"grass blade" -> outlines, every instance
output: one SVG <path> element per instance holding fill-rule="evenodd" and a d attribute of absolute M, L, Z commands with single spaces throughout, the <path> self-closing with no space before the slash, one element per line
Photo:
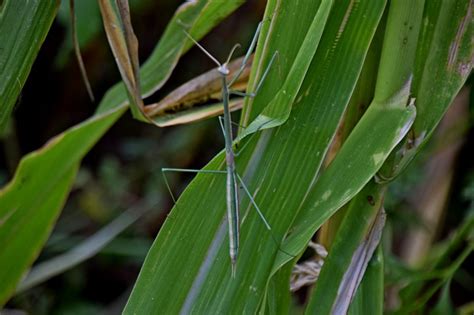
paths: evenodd
<path fill-rule="evenodd" d="M 365 269 L 363 259 L 370 259 L 373 253 L 369 250 L 361 256 L 357 256 L 357 251 L 361 255 L 364 247 L 369 239 L 369 235 L 373 229 L 380 215 L 380 211 L 383 203 L 383 195 L 386 188 L 371 181 L 350 203 L 345 216 L 339 228 L 335 239 L 330 249 L 329 254 L 325 261 L 319 277 L 317 281 L 309 303 L 305 313 L 312 314 L 346 314 Z M 352 277 L 357 275 L 360 278 L 354 282 L 348 281 Z M 376 228 L 381 233 L 383 225 Z M 360 262 L 362 269 L 355 268 Z M 369 246 L 377 245 L 377 241 Z"/>
<path fill-rule="evenodd" d="M 59 4 L 59 1 L 44 1 L 38 0 L 32 1 L 26 6 L 24 2 L 15 0 L 4 0 L 0 6 L 0 121 L 0 133 L 2 133 L 10 116 L 18 96 L 20 93 L 31 69 L 32 65 L 56 15 Z"/>

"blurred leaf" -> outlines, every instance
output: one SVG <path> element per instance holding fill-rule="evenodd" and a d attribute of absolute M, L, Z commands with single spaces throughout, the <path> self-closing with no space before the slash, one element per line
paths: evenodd
<path fill-rule="evenodd" d="M 78 63 L 82 78 L 91 101 L 92 102 L 96 101 L 95 100 L 89 80 L 87 74 L 85 67 L 80 50 L 80 46 L 78 38 L 76 24 L 77 26 L 77 20 L 75 12 L 75 0 L 69 0 L 70 6 L 70 12 L 72 28 L 71 31 L 72 32 L 73 44 L 76 56 L 77 63 Z"/>
<path fill-rule="evenodd" d="M 474 230 L 474 215 L 470 214 L 465 219 L 461 227 L 458 228 L 452 238 L 447 241 L 439 250 L 434 257 L 427 260 L 424 266 L 407 278 L 402 282 L 409 284 L 400 291 L 400 296 L 402 303 L 396 314 L 404 314 L 418 310 L 426 306 L 426 302 L 448 281 L 450 281 L 467 257 L 474 251 L 474 244 L 473 240 Z"/>
<path fill-rule="evenodd" d="M 117 84 L 106 94 L 94 116 L 80 124 L 69 129 L 48 142 L 44 147 L 23 158 L 12 181 L 0 191 L 0 242 L 2 246 L 0 253 L 0 305 L 5 303 L 23 274 L 36 257 L 47 238 L 67 196 L 80 161 L 87 152 L 127 109 L 126 95 L 122 84 Z M 180 55 L 186 50 L 185 41 L 180 26 L 175 22 L 179 19 L 192 25 L 194 21 L 201 21 L 199 32 L 203 35 L 219 21 L 235 9 L 241 3 L 231 2 L 226 5 L 218 5 L 214 2 L 202 0 L 195 2 L 187 2 L 180 7 L 149 60 L 142 68 L 142 81 L 144 93 L 150 94 L 162 86 L 174 68 Z M 218 17 L 208 18 L 208 9 L 217 10 Z"/>
<path fill-rule="evenodd" d="M 75 12 L 77 16 L 77 32 L 79 45 L 82 49 L 89 44 L 102 30 L 102 23 L 97 0 L 75 0 Z M 71 27 L 72 29 L 71 16 L 69 10 L 69 0 L 61 0 L 61 4 L 58 13 L 58 21 L 65 29 L 65 43 L 59 53 L 60 55 L 64 55 L 71 53 L 72 47 L 73 49 L 71 36 L 72 34 Z"/>
<path fill-rule="evenodd" d="M 33 63 L 55 17 L 59 3 L 57 0 L 52 0 L 46 1 L 38 0 L 30 1 L 26 6 L 24 1 L 12 0 L 4 0 L 0 7 L 0 134 L 2 133 L 10 116 L 18 96 L 20 93 L 31 69 Z"/>
<path fill-rule="evenodd" d="M 129 209 L 97 232 L 75 247 L 67 252 L 33 266 L 25 278 L 21 282 L 17 288 L 17 294 L 25 291 L 65 271 L 70 269 L 79 264 L 92 257 L 100 251 L 118 235 L 135 222 L 150 209 L 142 204 L 138 204 Z"/>
<path fill-rule="evenodd" d="M 456 312 L 452 304 L 451 298 L 450 295 L 450 289 L 451 281 L 447 281 L 444 285 L 442 289 L 440 297 L 438 301 L 433 309 L 430 313 L 432 315 L 452 315 L 456 314 Z"/>
<path fill-rule="evenodd" d="M 471 301 L 462 306 L 458 309 L 458 314 L 461 315 L 470 315 L 474 313 L 474 301 Z"/>
<path fill-rule="evenodd" d="M 14 179 L 0 191 L 0 216 L 2 224 L 0 228 L 0 241 L 3 245 L 0 254 L 0 280 L 3 284 L 0 288 L 0 304 L 3 304 L 15 287 L 16 283 L 36 257 L 47 238 L 58 215 L 64 203 L 73 181 L 78 167 L 77 162 L 90 148 L 123 111 L 119 111 L 108 116 L 101 115 L 93 118 L 83 124 L 82 128 L 74 128 L 48 142 L 41 150 L 31 153 L 21 161 Z"/>

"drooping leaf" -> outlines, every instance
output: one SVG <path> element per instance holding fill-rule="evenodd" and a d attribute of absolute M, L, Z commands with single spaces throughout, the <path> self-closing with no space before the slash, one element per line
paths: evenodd
<path fill-rule="evenodd" d="M 310 57 L 315 55 L 317 49 L 331 9 L 334 1 L 331 0 L 327 1 L 322 1 L 312 22 L 307 32 L 303 42 L 287 75 L 285 81 L 273 100 L 271 101 L 259 115 L 244 131 L 240 136 L 240 139 L 250 134 L 263 129 L 273 128 L 282 124 L 288 119 L 291 110 L 291 106 L 294 102 L 303 82 L 312 60 Z"/>
<path fill-rule="evenodd" d="M 95 116 L 78 127 L 56 137 L 46 144 L 41 150 L 31 153 L 21 161 L 14 178 L 9 184 L 0 191 L 0 242 L 2 246 L 0 253 L 0 283 L 0 304 L 3 304 L 15 288 L 22 275 L 37 256 L 42 246 L 45 242 L 64 203 L 73 182 L 78 167 L 77 163 L 115 120 L 122 114 L 124 110 L 119 110 L 111 114 Z"/>
<path fill-rule="evenodd" d="M 205 104 L 211 99 L 222 99 L 221 88 L 222 81 L 221 77 L 216 69 L 212 69 L 178 87 L 157 103 L 148 105 L 144 109 L 147 116 L 149 117 L 160 127 L 186 123 L 223 114 L 223 107 L 222 103 L 214 104 Z M 244 92 L 246 88 L 250 72 L 250 67 L 253 62 L 251 57 L 238 80 L 233 85 L 231 89 Z M 229 76 L 233 77 L 242 64 L 243 58 L 239 58 L 228 63 Z M 230 100 L 230 111 L 242 109 L 243 101 L 240 97 L 236 101 L 234 98 Z"/>

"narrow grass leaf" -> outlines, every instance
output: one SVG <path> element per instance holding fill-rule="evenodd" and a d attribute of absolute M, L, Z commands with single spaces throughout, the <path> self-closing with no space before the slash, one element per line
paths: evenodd
<path fill-rule="evenodd" d="M 300 48 L 281 88 L 278 92 L 275 97 L 265 108 L 253 122 L 249 125 L 239 137 L 241 139 L 246 136 L 259 130 L 271 128 L 281 125 L 288 119 L 291 111 L 291 107 L 294 102 L 300 88 L 312 61 L 317 49 L 324 29 L 333 3 L 333 0 L 322 1 L 307 32 L 303 42 Z"/>
<path fill-rule="evenodd" d="M 320 177 L 307 199 L 294 223 L 289 235 L 285 241 L 283 247 L 286 251 L 297 255 L 303 250 L 313 234 L 324 222 L 342 206 L 355 196 L 376 173 L 395 146 L 403 139 L 415 119 L 416 111 L 412 102 L 408 106 L 403 102 L 409 90 L 405 89 L 405 93 L 398 94 L 386 104 L 373 103 L 356 126 L 333 161 Z M 281 254 L 279 263 L 289 260 Z M 399 99 L 398 104 L 394 99 Z M 372 137 L 375 133 L 378 137 Z"/>
<path fill-rule="evenodd" d="M 474 6 L 473 2 L 469 0 L 455 1 L 438 1 L 426 1 L 424 8 L 420 33 L 415 62 L 412 95 L 415 99 L 418 113 L 413 128 L 401 149 L 396 151 L 404 152 L 402 156 L 398 158 L 396 165 L 397 173 L 402 172 L 424 145 L 425 145 L 446 111 L 472 71 L 474 60 L 474 45 L 472 44 L 474 21 L 472 17 Z"/>
<path fill-rule="evenodd" d="M 380 315 L 384 314 L 384 302 L 385 298 L 384 281 L 384 258 L 381 246 L 379 246 L 368 266 L 363 279 L 357 291 L 355 298 L 350 306 L 348 314 L 351 315 L 362 315 L 369 314 Z"/>
<path fill-rule="evenodd" d="M 470 74 L 474 63 L 474 46 L 472 42 L 474 34 L 474 22 L 473 18 L 474 4 L 472 0 L 450 1 L 427 1 L 424 12 L 423 21 L 422 35 L 417 53 L 413 96 L 416 97 L 418 117 L 414 124 L 414 139 L 416 143 L 426 142 L 430 135 L 441 119 L 454 98 L 463 85 Z"/>
<path fill-rule="evenodd" d="M 378 243 L 382 231 L 384 220 L 384 214 L 382 209 L 383 195 L 385 188 L 377 184 L 372 180 L 364 188 L 350 203 L 345 216 L 339 228 L 335 239 L 331 247 L 313 291 L 305 312 L 309 314 L 346 314 L 367 266 Z"/>

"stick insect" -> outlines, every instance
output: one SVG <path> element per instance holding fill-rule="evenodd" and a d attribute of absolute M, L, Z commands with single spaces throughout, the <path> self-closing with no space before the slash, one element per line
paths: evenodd
<path fill-rule="evenodd" d="M 233 47 L 227 59 L 224 63 L 220 63 L 217 59 L 195 40 L 185 30 L 185 33 L 191 41 L 215 63 L 222 80 L 222 97 L 224 109 L 223 116 L 219 116 L 219 122 L 223 133 L 225 144 L 225 152 L 226 170 L 199 170 L 193 169 L 163 168 L 161 172 L 180 172 L 203 173 L 226 174 L 227 178 L 226 185 L 226 200 L 229 241 L 229 253 L 231 261 L 232 277 L 235 277 L 237 259 L 239 248 L 239 236 L 240 226 L 238 189 L 240 184 L 268 230 L 271 231 L 271 227 L 256 203 L 253 197 L 241 177 L 236 170 L 235 157 L 239 155 L 234 150 L 233 143 L 234 139 L 233 137 L 231 116 L 229 106 L 229 100 L 231 95 L 236 95 L 244 97 L 255 97 L 263 83 L 278 52 L 274 53 L 257 86 L 254 92 L 250 93 L 246 93 L 232 90 L 232 86 L 238 79 L 244 70 L 247 62 L 256 44 L 262 25 L 260 22 L 247 52 L 243 59 L 241 67 L 230 81 L 228 81 L 229 70 L 228 65 L 236 49 L 240 47 L 238 44 Z M 165 176 L 164 176 L 168 189 L 172 195 L 171 190 Z"/>

